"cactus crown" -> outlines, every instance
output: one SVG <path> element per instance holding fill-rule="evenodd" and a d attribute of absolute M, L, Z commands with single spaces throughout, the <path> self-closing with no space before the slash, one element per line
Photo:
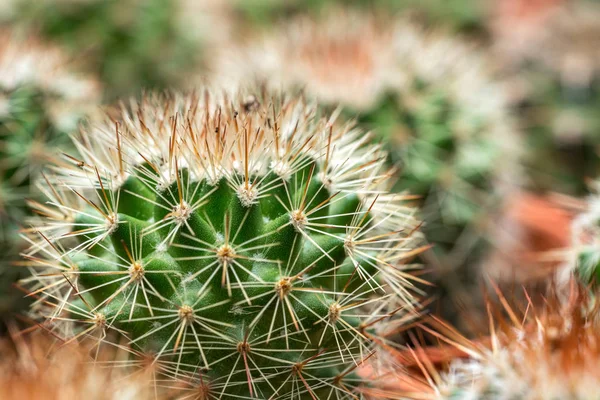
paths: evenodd
<path fill-rule="evenodd" d="M 111 331 L 126 336 L 135 352 L 150 354 L 168 379 L 189 379 L 204 394 L 199 398 L 328 398 L 356 398 L 361 392 L 353 371 L 387 342 L 387 334 L 377 326 L 382 320 L 406 320 L 415 310 L 408 260 L 415 252 L 414 221 L 401 196 L 386 193 L 387 172 L 381 169 L 385 156 L 378 147 L 369 145 L 367 135 L 352 126 L 318 118 L 315 109 L 295 99 L 259 101 L 256 97 L 223 99 L 208 94 L 204 96 L 152 96 L 122 112 L 119 122 L 108 120 L 85 132 L 75 141 L 82 158 L 58 162 L 45 190 L 51 201 L 37 210 L 46 217 L 34 228 L 41 238 L 34 241 L 29 257 L 37 268 L 31 289 L 42 297 L 33 309 L 65 336 L 105 338 Z"/>

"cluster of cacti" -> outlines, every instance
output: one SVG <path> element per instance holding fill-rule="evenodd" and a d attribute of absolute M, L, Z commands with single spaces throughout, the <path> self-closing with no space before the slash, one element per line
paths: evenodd
<path fill-rule="evenodd" d="M 16 21 L 63 45 L 77 55 L 84 54 L 89 67 L 97 73 L 107 88 L 107 96 L 112 99 L 117 96 L 129 96 L 143 89 L 171 87 L 181 85 L 186 71 L 193 69 L 202 53 L 197 32 L 202 28 L 202 15 L 197 15 L 200 28 L 193 24 L 184 24 L 186 15 L 185 2 L 181 0 L 88 0 L 82 1 L 60 0 L 16 0 Z"/>
<path fill-rule="evenodd" d="M 99 99 L 98 86 L 94 80 L 79 75 L 70 68 L 70 62 L 60 49 L 40 42 L 34 39 L 21 37 L 15 32 L 5 31 L 0 34 L 0 251 L 2 255 L 0 262 L 0 312 L 2 320 L 14 307 L 15 298 L 8 295 L 10 286 L 14 279 L 12 272 L 5 270 L 7 262 L 18 259 L 18 252 L 24 248 L 19 241 L 18 230 L 24 226 L 24 217 L 27 213 L 25 199 L 36 196 L 31 183 L 39 178 L 41 169 L 51 153 L 59 146 L 66 150 L 70 148 L 68 134 L 76 129 L 79 122 L 87 112 L 94 109 Z"/>
<path fill-rule="evenodd" d="M 114 335 L 125 337 L 135 353 L 151 359 L 166 387 L 175 381 L 191 381 L 200 398 L 361 398 L 364 383 L 354 373 L 367 359 L 386 358 L 376 350 L 393 347 L 387 336 L 397 331 L 394 326 L 410 320 L 417 310 L 410 261 L 419 251 L 415 222 L 403 196 L 388 193 L 389 172 L 384 169 L 386 155 L 361 129 L 319 116 L 317 109 L 299 100 L 236 95 L 231 98 L 206 91 L 201 96 L 150 96 L 121 110 L 118 118 L 107 118 L 82 131 L 75 143 L 81 156 L 57 162 L 43 187 L 50 200 L 35 207 L 45 217 L 34 225 L 27 260 L 35 275 L 22 282 L 38 300 L 31 311 L 45 327 L 66 340 L 93 338 L 100 346 Z"/>
<path fill-rule="evenodd" d="M 572 248 L 541 255 L 519 241 L 551 241 L 536 233 L 552 231 L 554 243 L 566 243 L 565 218 L 555 218 L 519 186 L 583 193 L 584 178 L 597 174 L 596 106 L 598 96 L 597 7 L 586 0 L 574 5 L 551 0 L 531 37 L 505 29 L 510 18 L 483 25 L 483 1 L 323 0 L 11 0 L 0 4 L 0 22 L 16 24 L 0 35 L 0 322 L 17 309 L 3 288 L 15 283 L 31 307 L 7 325 L 12 340 L 0 343 L 0 398 L 131 399 L 472 400 L 596 399 L 600 390 L 600 336 L 597 295 L 600 272 L 600 200 L 591 196 L 585 213 L 572 223 Z M 555 280 L 509 296 L 495 280 L 525 269 L 537 259 L 559 259 L 571 257 Z M 25 36 L 32 31 L 69 49 L 105 84 L 104 99 L 132 98 L 99 110 L 99 83 L 74 73 L 66 53 Z M 534 229 L 518 213 L 541 213 L 552 228 Z M 494 10 L 509 15 L 528 0 L 506 0 Z M 444 14 L 446 29 L 429 30 Z M 581 206 L 580 201 L 561 197 L 562 204 Z M 528 200 L 528 207 L 514 206 L 516 198 Z M 521 146 L 520 131 L 527 133 L 528 146 Z M 469 42 L 468 31 L 480 40 Z"/>
<path fill-rule="evenodd" d="M 385 24 L 385 19 L 349 13 L 332 13 L 319 20 L 303 18 L 287 23 L 269 36 L 248 41 L 215 57 L 214 71 L 217 78 L 233 86 L 254 79 L 262 80 L 272 90 L 303 90 L 306 95 L 332 107 L 341 106 L 346 116 L 357 117 L 359 124 L 375 131 L 390 153 L 390 162 L 400 167 L 395 190 L 406 190 L 421 197 L 423 228 L 429 240 L 435 245 L 429 261 L 455 293 L 465 293 L 462 283 L 475 281 L 478 274 L 468 267 L 481 260 L 486 240 L 494 242 L 495 221 L 503 201 L 518 182 L 519 155 L 518 140 L 503 86 L 494 79 L 486 59 L 480 52 L 457 39 L 426 31 L 407 21 Z M 453 279 L 460 268 L 459 279 Z"/>
<path fill-rule="evenodd" d="M 600 169 L 599 155 L 600 139 L 600 119 L 597 112 L 600 102 L 599 74 L 600 70 L 600 57 L 596 50 L 600 43 L 600 7 L 593 2 L 583 0 L 572 2 L 550 2 L 538 12 L 537 19 L 529 23 L 536 25 L 528 30 L 515 30 L 509 18 L 496 32 L 496 54 L 503 60 L 508 71 L 512 74 L 521 118 L 526 126 L 527 164 L 532 188 L 542 191 L 559 191 L 575 195 L 587 194 L 588 186 L 586 180 L 595 177 Z"/>

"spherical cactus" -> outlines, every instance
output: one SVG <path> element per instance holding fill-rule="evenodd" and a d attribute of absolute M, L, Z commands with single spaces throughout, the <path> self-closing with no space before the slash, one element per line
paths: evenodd
<path fill-rule="evenodd" d="M 485 258 L 499 231 L 497 222 L 504 201 L 517 185 L 519 165 L 519 142 L 502 84 L 496 81 L 484 56 L 470 45 L 440 33 L 429 33 L 411 23 L 348 13 L 332 13 L 319 20 L 304 18 L 288 23 L 270 36 L 252 40 L 238 48 L 222 50 L 223 55 L 214 57 L 215 75 L 225 81 L 242 82 L 255 77 L 264 80 L 269 88 L 303 89 L 306 95 L 332 107 L 341 106 L 344 114 L 357 118 L 359 124 L 375 131 L 390 154 L 389 162 L 400 167 L 395 189 L 421 196 L 423 229 L 434 248 L 426 259 L 439 276 L 433 278 L 445 292 L 462 303 L 472 301 L 465 296 L 478 290 L 473 286 L 465 290 L 465 283 L 473 284 L 479 275 L 481 260 Z M 442 301 L 443 308 L 452 307 L 451 302 Z M 246 61 L 240 64 L 240 54 Z"/>
<path fill-rule="evenodd" d="M 24 38 L 14 32 L 4 31 L 0 34 L 0 254 L 0 319 L 4 319 L 21 296 L 10 296 L 10 286 L 15 280 L 14 274 L 4 269 L 7 263 L 18 258 L 18 252 L 24 248 L 19 241 L 18 230 L 25 226 L 24 219 L 26 213 L 25 198 L 35 198 L 36 193 L 32 183 L 39 178 L 40 168 L 57 145 L 67 150 L 68 134 L 76 129 L 79 122 L 99 100 L 98 86 L 92 78 L 80 75 L 72 69 L 71 61 L 56 47 L 42 43 L 33 38 Z"/>
<path fill-rule="evenodd" d="M 102 342 L 111 331 L 125 336 L 135 352 L 150 355 L 169 379 L 190 379 L 203 394 L 199 398 L 360 398 L 362 385 L 353 372 L 379 349 L 389 347 L 386 337 L 416 312 L 410 260 L 418 251 L 412 210 L 404 205 L 404 197 L 387 193 L 388 172 L 382 169 L 386 155 L 360 129 L 319 118 L 316 109 L 297 100 L 235 96 L 230 99 L 207 93 L 203 96 L 150 96 L 122 111 L 118 120 L 108 119 L 83 132 L 76 142 L 81 157 L 59 162 L 46 190 L 51 199 L 38 210 L 47 217 L 35 228 L 39 235 L 27 257 L 38 271 L 29 289 L 39 299 L 34 309 L 54 331 L 71 338 L 94 337 Z"/>

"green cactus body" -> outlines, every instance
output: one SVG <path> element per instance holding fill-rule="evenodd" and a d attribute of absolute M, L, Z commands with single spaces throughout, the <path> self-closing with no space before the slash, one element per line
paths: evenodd
<path fill-rule="evenodd" d="M 76 141 L 83 158 L 54 178 L 69 190 L 48 190 L 56 212 L 38 228 L 45 235 L 37 244 L 42 259 L 52 258 L 64 276 L 49 284 L 42 279 L 48 268 L 40 264 L 39 280 L 31 287 L 57 306 L 48 315 L 76 321 L 73 326 L 62 327 L 75 337 L 103 337 L 116 330 L 127 337 L 133 349 L 153 356 L 168 379 L 191 380 L 206 398 L 360 398 L 362 385 L 354 371 L 388 341 L 380 326 L 383 320 L 392 327 L 398 315 L 409 316 L 416 308 L 408 263 L 415 253 L 414 222 L 401 196 L 386 194 L 385 154 L 370 144 L 360 130 L 317 118 L 314 109 L 298 101 L 245 99 L 217 100 L 208 95 L 203 100 L 190 96 L 152 97 L 122 113 L 120 123 L 99 124 Z"/>

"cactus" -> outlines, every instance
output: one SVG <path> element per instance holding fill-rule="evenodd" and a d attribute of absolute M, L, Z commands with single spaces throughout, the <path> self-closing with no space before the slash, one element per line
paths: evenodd
<path fill-rule="evenodd" d="M 600 387 L 600 357 L 598 345 L 599 336 L 597 311 L 588 309 L 589 300 L 583 287 L 574 284 L 567 294 L 568 302 L 555 292 L 538 304 L 530 298 L 528 303 L 516 307 L 508 306 L 490 312 L 490 337 L 480 341 L 472 341 L 459 335 L 447 326 L 437 325 L 438 332 L 428 328 L 438 338 L 465 353 L 463 357 L 452 360 L 447 370 L 435 375 L 425 371 L 431 385 L 429 396 L 425 391 L 408 398 L 449 400 L 468 399 L 508 399 L 523 400 L 546 399 L 552 400 L 565 399 L 583 400 L 596 398 Z M 518 311 L 519 307 L 527 308 L 522 314 Z M 506 312 L 506 316 L 502 316 L 501 312 Z M 554 285 L 553 291 L 559 289 Z"/>
<path fill-rule="evenodd" d="M 518 183 L 519 143 L 501 83 L 496 81 L 484 56 L 463 41 L 437 33 L 428 33 L 408 21 L 393 22 L 348 12 L 328 14 L 322 19 L 301 18 L 286 24 L 277 32 L 248 42 L 215 57 L 215 78 L 231 83 L 259 77 L 271 88 L 302 89 L 306 95 L 332 107 L 341 106 L 345 115 L 356 117 L 359 124 L 375 131 L 390 153 L 390 163 L 400 167 L 395 191 L 406 190 L 421 197 L 424 232 L 435 247 L 426 260 L 440 276 L 431 279 L 440 284 L 445 298 L 451 292 L 451 297 L 461 302 L 470 301 L 465 294 L 475 292 L 464 288 L 466 283 L 475 284 L 480 270 L 472 267 L 481 263 L 498 233 L 496 222 L 504 201 Z M 448 301 L 441 301 L 443 307 L 453 307 Z M 239 63 L 240 54 L 244 56 L 245 62 Z"/>
<path fill-rule="evenodd" d="M 198 25 L 185 23 L 188 11 L 183 0 L 88 0 L 82 1 L 60 0 L 18 0 L 16 22 L 26 27 L 30 27 L 44 36 L 59 43 L 77 55 L 86 53 L 90 69 L 97 73 L 107 89 L 107 97 L 111 99 L 132 95 L 143 89 L 170 87 L 183 84 L 186 69 L 194 67 L 199 60 L 202 37 L 198 37 L 198 27 L 203 28 L 202 23 Z"/>
<path fill-rule="evenodd" d="M 514 10 L 522 11 L 524 5 L 513 1 L 513 13 L 503 17 L 496 28 L 494 40 L 497 55 L 506 65 L 505 75 L 513 75 L 514 92 L 518 93 L 520 117 L 527 128 L 526 144 L 528 149 L 526 161 L 533 188 L 539 191 L 556 191 L 579 196 L 589 193 L 587 179 L 596 175 L 599 167 L 598 157 L 600 122 L 597 112 L 600 102 L 600 88 L 598 82 L 600 59 L 595 50 L 599 46 L 600 28 L 600 7 L 595 2 L 585 0 L 574 2 L 542 2 L 532 9 L 529 16 L 524 16 Z M 507 11 L 511 11 L 511 6 L 507 4 Z"/>
<path fill-rule="evenodd" d="M 518 182 L 519 158 L 519 142 L 502 85 L 493 78 L 485 57 L 470 46 L 455 39 L 437 35 L 425 35 L 410 28 L 404 28 L 397 33 L 398 69 L 407 75 L 385 103 L 387 109 L 381 107 L 363 115 L 362 120 L 385 128 L 392 155 L 401 165 L 401 176 L 396 187 L 407 189 L 424 197 L 423 215 L 428 223 L 426 230 L 429 237 L 440 249 L 441 262 L 451 268 L 475 261 L 482 256 L 477 245 L 493 240 L 493 223 L 505 198 Z"/>
<path fill-rule="evenodd" d="M 0 344 L 0 383 L 3 388 L 3 399 L 14 400 L 22 398 L 33 399 L 49 399 L 74 400 L 84 398 L 95 400 L 136 400 L 155 399 L 152 387 L 148 385 L 144 376 L 135 375 L 118 365 L 105 368 L 103 362 L 117 360 L 119 351 L 109 351 L 95 362 L 89 355 L 90 350 L 88 346 L 73 343 L 66 346 L 55 346 L 55 338 L 42 332 L 25 335 L 20 332 L 12 332 L 13 338 L 3 338 Z"/>
<path fill-rule="evenodd" d="M 152 358 L 166 380 L 193 381 L 202 398 L 360 398 L 362 384 L 354 371 L 378 350 L 392 346 L 387 337 L 417 312 L 410 261 L 419 251 L 412 210 L 404 204 L 404 196 L 387 193 L 388 172 L 382 169 L 386 155 L 359 128 L 318 117 L 316 109 L 299 100 L 235 96 L 230 99 L 206 91 L 206 96 L 153 95 L 120 111 L 120 119 L 96 123 L 75 141 L 82 159 L 70 158 L 71 166 L 59 161 L 45 191 L 51 200 L 37 208 L 47 217 L 34 228 L 39 234 L 27 256 L 36 276 L 24 283 L 38 299 L 31 311 L 66 340 L 90 337 L 104 343 L 113 333 L 128 338 L 132 351 Z"/>
<path fill-rule="evenodd" d="M 0 298 L 0 319 L 4 319 L 15 306 L 14 301 L 23 296 L 11 296 L 9 287 L 15 280 L 14 274 L 6 268 L 6 263 L 18 259 L 18 252 L 24 248 L 19 239 L 18 230 L 24 226 L 23 221 L 26 214 L 25 199 L 35 197 L 36 193 L 31 184 L 37 180 L 44 161 L 55 146 L 62 146 L 66 151 L 68 142 L 68 133 L 75 130 L 79 121 L 99 99 L 98 86 L 93 79 L 78 75 L 73 69 L 70 61 L 59 48 L 40 42 L 34 38 L 24 38 L 12 31 L 2 31 L 0 35 L 0 249 L 0 273 L 1 277 Z"/>
<path fill-rule="evenodd" d="M 74 69 L 71 61 L 62 50 L 54 46 L 42 43 L 34 38 L 23 37 L 14 32 L 3 31 L 0 38 L 0 151 L 3 185 L 10 185 L 2 191 L 3 204 L 7 204 L 10 198 L 18 195 L 19 188 L 31 181 L 35 181 L 44 159 L 57 146 L 64 147 L 68 140 L 67 133 L 74 131 L 83 117 L 99 103 L 99 86 L 93 78 L 79 74 Z"/>
<path fill-rule="evenodd" d="M 573 221 L 571 228 L 571 248 L 569 252 L 570 256 L 561 277 L 563 281 L 568 280 L 573 273 L 583 285 L 588 286 L 595 289 L 600 281 L 600 202 L 597 194 L 590 196 L 587 200 L 587 209 L 577 217 Z"/>

